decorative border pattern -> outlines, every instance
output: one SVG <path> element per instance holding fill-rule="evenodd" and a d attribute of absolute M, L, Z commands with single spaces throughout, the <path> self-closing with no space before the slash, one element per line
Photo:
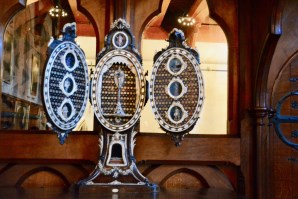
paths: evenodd
<path fill-rule="evenodd" d="M 167 50 L 161 54 L 155 62 L 153 68 L 151 77 L 149 85 L 149 98 L 150 104 L 156 119 L 161 127 L 162 127 L 168 131 L 175 133 L 183 132 L 185 131 L 193 125 L 198 119 L 200 114 L 204 99 L 204 91 L 202 74 L 199 65 L 198 61 L 195 58 L 191 53 L 184 49 L 176 47 Z M 192 116 L 184 125 L 180 126 L 175 125 L 175 126 L 172 125 L 166 122 L 160 115 L 165 113 L 163 112 L 159 112 L 159 110 L 156 106 L 155 101 L 154 90 L 156 73 L 157 73 L 159 67 L 164 67 L 160 64 L 162 63 L 164 59 L 169 59 L 169 56 L 172 56 L 173 53 L 180 55 L 178 56 L 183 56 L 189 60 L 192 65 L 193 66 L 186 66 L 188 67 L 192 67 L 195 69 L 198 81 L 199 95 L 196 107 Z"/>
<path fill-rule="evenodd" d="M 139 120 L 140 114 L 145 102 L 145 95 L 146 85 L 145 78 L 143 74 L 143 69 L 140 63 L 137 58 L 133 54 L 128 51 L 124 50 L 113 50 L 104 55 L 99 61 L 96 67 L 92 82 L 91 90 L 92 94 L 91 98 L 93 109 L 94 107 L 94 112 L 99 122 L 106 128 L 112 131 L 120 131 L 118 132 L 124 131 L 130 128 Z M 109 67 L 111 67 L 114 63 L 118 63 L 121 62 L 127 62 L 127 65 L 136 69 L 139 88 L 136 88 L 139 93 L 139 98 L 136 104 L 136 110 L 133 116 L 127 123 L 120 125 L 111 124 L 103 115 L 103 112 L 101 108 L 101 100 L 100 98 L 101 94 L 101 90 L 102 74 L 107 71 Z"/>

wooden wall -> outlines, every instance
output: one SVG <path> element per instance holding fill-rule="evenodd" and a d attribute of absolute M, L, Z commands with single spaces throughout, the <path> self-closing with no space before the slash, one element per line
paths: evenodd
<path fill-rule="evenodd" d="M 281 34 L 276 46 L 268 74 L 268 78 L 266 91 L 268 96 L 268 106 L 273 108 L 275 110 L 280 99 L 288 93 L 297 91 L 298 87 L 296 80 L 298 76 L 298 27 L 297 25 L 298 15 L 297 11 L 298 7 L 297 1 L 289 0 L 283 2 L 283 13 L 280 21 L 281 25 Z M 269 127 L 270 134 L 269 141 L 270 145 L 269 152 L 269 159 L 270 163 L 266 169 L 271 173 L 268 180 L 269 184 L 268 186 L 273 188 L 273 190 L 268 197 L 282 199 L 298 198 L 298 192 L 296 188 L 297 184 L 298 174 L 297 159 L 298 155 L 297 150 L 288 146 L 279 139 L 273 127 Z M 295 104 L 297 101 L 297 97 L 293 96 L 287 99 L 282 108 L 281 115 L 297 116 L 297 110 Z M 297 123 L 289 124 L 282 124 L 281 129 L 287 138 L 292 142 L 297 143 L 297 138 L 294 136 L 297 129 Z"/>
<path fill-rule="evenodd" d="M 230 105 L 231 109 L 229 118 L 231 125 L 230 132 L 234 135 L 220 136 L 188 136 L 183 142 L 181 147 L 176 148 L 167 135 L 142 134 L 138 136 L 135 152 L 139 167 L 143 174 L 152 181 L 167 189 L 175 188 L 196 189 L 203 187 L 222 188 L 241 193 L 243 189 L 243 175 L 240 169 L 240 142 L 237 119 L 238 89 L 238 38 L 237 1 L 231 0 L 222 3 L 211 0 L 208 3 L 213 17 L 217 19 L 224 29 L 229 42 L 229 62 L 231 73 L 230 94 L 231 98 Z M 59 145 L 55 133 L 44 131 L 1 131 L 0 136 L 0 186 L 35 187 L 57 186 L 62 187 L 67 187 L 88 175 L 92 170 L 97 162 L 98 156 L 98 135 L 94 132 L 90 132 L 71 134 L 65 145 Z M 113 2 L 101 0 L 93 1 L 80 0 L 77 5 L 79 10 L 86 15 L 93 25 L 98 41 L 97 52 L 103 47 L 105 34 L 109 31 L 109 26 L 113 20 Z M 139 1 L 129 0 L 126 17 L 132 28 L 133 32 L 136 37 L 137 47 L 140 48 L 142 32 L 151 19 L 161 12 L 162 0 L 150 1 Z M 18 11 L 24 7 L 25 2 L 5 2 L 3 11 L 0 15 L 2 35 L 5 27 L 9 20 Z M 3 43 L 3 37 L 0 37 L 0 43 Z M 225 10 L 230 10 L 227 16 Z M 0 60 L 3 56 L 0 52 Z"/>
<path fill-rule="evenodd" d="M 145 134 L 141 134 L 137 136 L 137 144 L 135 150 L 135 154 L 140 171 L 152 181 L 168 189 L 172 188 L 195 189 L 202 187 L 222 188 L 234 191 L 238 191 L 238 175 L 240 175 L 239 165 L 240 141 L 238 137 L 231 137 L 219 136 L 215 138 L 211 136 L 194 136 L 185 139 L 181 147 L 177 148 L 167 135 L 155 134 L 151 135 Z M 10 131 L 12 132 L 0 132 L 0 142 L 1 146 L 0 157 L 0 186 L 34 187 L 57 186 L 63 186 L 68 187 L 80 180 L 88 176 L 96 164 L 99 156 L 98 137 L 97 133 L 87 132 L 78 132 L 70 134 L 65 145 L 60 145 L 55 133 L 41 131 L 31 132 Z"/>

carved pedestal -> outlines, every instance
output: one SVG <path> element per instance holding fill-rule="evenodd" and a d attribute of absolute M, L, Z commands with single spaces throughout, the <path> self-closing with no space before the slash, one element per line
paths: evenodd
<path fill-rule="evenodd" d="M 117 19 L 114 23 L 105 40 L 105 47 L 97 57 L 97 64 L 92 81 L 91 90 L 91 100 L 94 111 L 97 118 L 100 123 L 102 131 L 100 135 L 99 143 L 101 151 L 99 160 L 96 167 L 89 177 L 79 182 L 80 188 L 92 187 L 96 187 L 108 189 L 138 189 L 138 191 L 150 191 L 157 192 L 158 186 L 149 182 L 138 170 L 135 161 L 133 150 L 136 142 L 135 137 L 137 133 L 134 129 L 135 125 L 139 119 L 141 111 L 145 104 L 146 92 L 146 82 L 141 64 L 142 60 L 140 55 L 134 45 L 134 38 L 127 23 L 121 19 Z"/>

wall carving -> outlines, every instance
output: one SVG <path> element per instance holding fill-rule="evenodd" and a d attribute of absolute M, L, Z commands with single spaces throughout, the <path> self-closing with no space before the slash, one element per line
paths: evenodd
<path fill-rule="evenodd" d="M 41 187 L 61 187 L 68 188 L 81 179 L 88 176 L 90 171 L 92 171 L 94 164 L 83 164 L 79 163 L 68 164 L 54 163 L 50 165 L 36 164 L 2 164 L 0 166 L 0 187 L 7 186 L 34 188 Z M 201 188 L 220 188 L 235 191 L 231 181 L 220 170 L 207 166 L 183 165 L 165 165 L 157 166 L 139 163 L 138 164 L 143 171 L 143 175 L 161 187 L 168 190 L 175 189 L 188 189 L 197 190 Z M 190 180 L 186 183 L 184 180 Z"/>

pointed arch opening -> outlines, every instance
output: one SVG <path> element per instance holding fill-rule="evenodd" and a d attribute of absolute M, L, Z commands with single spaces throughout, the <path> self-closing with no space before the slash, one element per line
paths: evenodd
<path fill-rule="evenodd" d="M 200 60 L 205 86 L 205 102 L 199 120 L 194 128 L 190 133 L 195 134 L 228 134 L 228 129 L 227 125 L 228 121 L 228 48 L 228 42 L 225 33 L 221 27 L 210 15 L 208 5 L 206 0 L 194 0 L 185 2 L 180 0 L 168 0 L 163 1 L 161 13 L 153 17 L 144 30 L 141 41 L 144 70 L 148 72 L 150 77 L 153 66 L 153 58 L 155 53 L 168 46 L 167 40 L 169 32 L 174 28 L 182 29 L 186 37 L 187 44 L 193 48 L 197 49 L 200 54 Z M 163 133 L 155 119 L 149 103 L 147 104 L 142 113 L 140 128 L 141 132 L 146 132 Z M 193 18 L 195 22 L 194 26 L 185 26 L 178 23 L 178 17 L 187 15 Z"/>
<path fill-rule="evenodd" d="M 50 9 L 55 6 L 56 1 L 48 0 L 27 0 L 24 9 L 15 14 L 11 19 L 4 32 L 2 60 L 1 65 L 1 83 L 2 93 L 1 116 L 0 129 L 5 130 L 48 130 L 45 112 L 42 105 L 42 97 L 41 93 L 43 73 L 47 59 L 47 50 L 49 41 L 54 38 L 58 39 L 65 24 L 75 22 L 77 26 L 77 36 L 76 41 L 84 51 L 90 74 L 95 65 L 96 57 L 96 30 L 91 19 L 78 10 L 77 4 L 77 0 L 59 1 L 59 5 L 67 13 L 67 17 L 54 18 L 49 13 Z M 84 117 L 89 119 L 85 121 L 80 121 L 86 125 L 84 130 L 93 130 L 93 112 L 89 103 Z"/>

